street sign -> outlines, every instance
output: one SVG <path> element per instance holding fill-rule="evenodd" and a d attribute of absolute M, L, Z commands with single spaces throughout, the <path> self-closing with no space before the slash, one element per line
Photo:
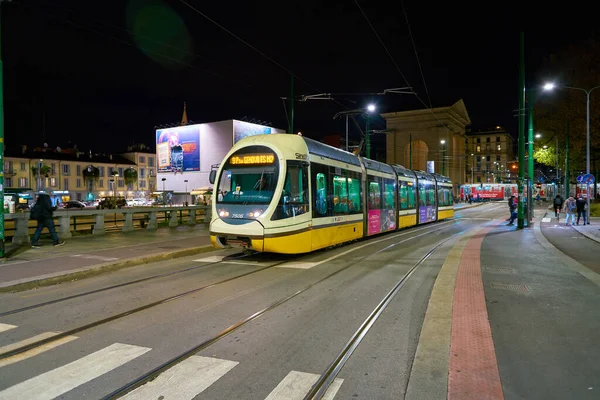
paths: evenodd
<path fill-rule="evenodd" d="M 595 179 L 593 175 L 591 174 L 584 174 L 582 178 L 582 182 L 580 183 L 589 184 L 593 184 Z"/>
<path fill-rule="evenodd" d="M 577 183 L 582 183 L 582 180 L 584 175 L 583 174 L 578 176 L 577 177 L 576 179 Z"/>

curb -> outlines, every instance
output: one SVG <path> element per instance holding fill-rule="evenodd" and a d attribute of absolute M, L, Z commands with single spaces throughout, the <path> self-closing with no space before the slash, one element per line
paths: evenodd
<path fill-rule="evenodd" d="M 117 262 L 109 262 L 95 265 L 76 270 L 72 270 L 65 273 L 61 272 L 57 273 L 7 282 L 0 284 L 0 293 L 17 292 L 79 280 L 122 269 L 143 264 L 188 256 L 218 250 L 211 245 L 202 246 L 183 249 L 145 256 L 122 259 Z"/>

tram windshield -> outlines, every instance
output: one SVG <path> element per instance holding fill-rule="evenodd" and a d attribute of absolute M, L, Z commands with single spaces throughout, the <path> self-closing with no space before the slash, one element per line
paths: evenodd
<path fill-rule="evenodd" d="M 217 204 L 260 205 L 268 205 L 272 200 L 277 183 L 279 170 L 277 157 L 272 150 L 264 146 L 250 146 L 241 149 L 231 155 L 225 163 L 217 182 L 218 191 L 216 197 Z"/>

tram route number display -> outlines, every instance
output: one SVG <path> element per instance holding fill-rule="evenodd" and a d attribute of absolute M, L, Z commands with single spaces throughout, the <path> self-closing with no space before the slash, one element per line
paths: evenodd
<path fill-rule="evenodd" d="M 246 165 L 269 164 L 273 164 L 275 160 L 274 154 L 256 154 L 252 155 L 247 155 L 239 156 L 235 155 L 230 158 L 229 164 L 234 165 Z"/>

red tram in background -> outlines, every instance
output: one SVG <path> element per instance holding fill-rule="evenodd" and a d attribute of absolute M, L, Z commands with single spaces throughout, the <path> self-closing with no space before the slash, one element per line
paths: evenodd
<path fill-rule="evenodd" d="M 494 201 L 507 200 L 512 195 L 518 197 L 518 186 L 514 183 L 509 184 L 493 183 L 478 183 L 474 184 L 465 184 L 460 186 L 460 193 L 459 193 L 461 201 L 468 201 L 468 195 L 471 195 L 472 201 Z M 544 200 L 549 201 L 555 197 L 556 193 L 556 185 L 552 184 L 536 184 L 533 189 L 534 198 L 539 193 L 541 199 Z"/>

